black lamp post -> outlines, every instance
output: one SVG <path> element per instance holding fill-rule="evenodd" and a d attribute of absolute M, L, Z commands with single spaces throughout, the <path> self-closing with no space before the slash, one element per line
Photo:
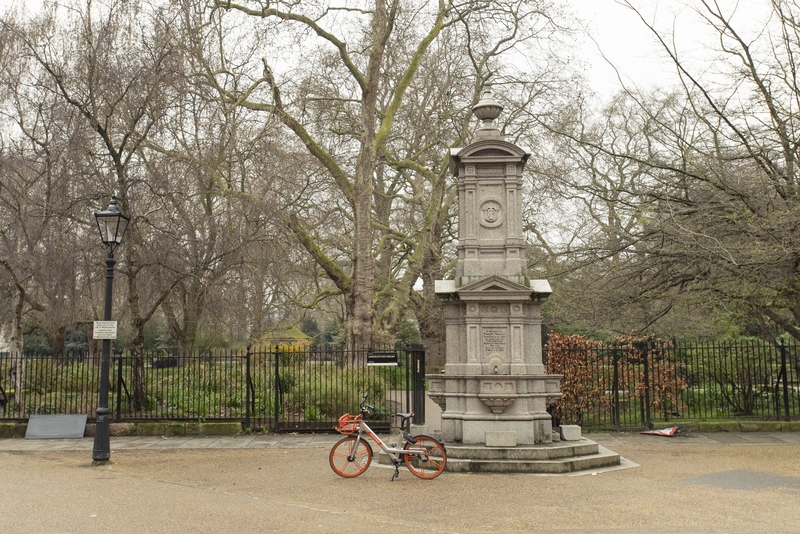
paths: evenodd
<path fill-rule="evenodd" d="M 106 261 L 106 285 L 103 321 L 111 321 L 113 279 L 115 262 L 113 254 L 115 249 L 120 243 L 129 222 L 129 218 L 118 211 L 116 197 L 112 195 L 109 206 L 106 210 L 94 213 L 101 236 L 101 240 L 109 252 Z M 94 444 L 92 458 L 95 463 L 108 461 L 110 457 L 110 439 L 109 422 L 110 410 L 108 405 L 110 356 L 111 346 L 111 339 L 102 339 L 102 352 L 99 399 L 98 403 Z"/>

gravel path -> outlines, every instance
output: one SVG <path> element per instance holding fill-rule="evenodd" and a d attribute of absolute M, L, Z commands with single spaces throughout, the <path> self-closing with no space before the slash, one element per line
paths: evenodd
<path fill-rule="evenodd" d="M 112 438 L 112 464 L 105 466 L 91 466 L 91 440 L 0 440 L 0 473 L 4 482 L 0 531 L 44 533 L 56 532 L 293 532 L 358 533 L 609 532 L 800 532 L 800 434 L 775 434 L 690 435 L 687 439 L 618 434 L 588 435 L 599 443 L 619 453 L 636 467 L 580 476 L 466 475 L 445 473 L 433 481 L 420 480 L 403 471 L 396 482 L 389 482 L 391 471 L 376 464 L 358 479 L 340 479 L 328 466 L 327 454 L 334 437 L 226 438 L 222 441 L 205 438 L 133 438 L 128 441 Z"/>

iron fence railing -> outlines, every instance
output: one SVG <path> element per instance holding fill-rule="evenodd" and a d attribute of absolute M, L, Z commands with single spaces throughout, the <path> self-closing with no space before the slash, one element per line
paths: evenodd
<path fill-rule="evenodd" d="M 341 413 L 356 413 L 361 395 L 366 392 L 377 409 L 373 415 L 375 428 L 390 425 L 389 415 L 397 411 L 415 411 L 415 424 L 425 422 L 424 353 L 419 347 L 397 347 L 397 366 L 367 366 L 370 350 L 347 350 L 329 347 L 308 349 L 281 345 L 237 351 L 210 351 L 186 357 L 163 352 L 148 354 L 135 361 L 128 352 L 113 354 L 109 401 L 112 422 L 157 420 L 240 421 L 245 429 L 280 431 L 331 431 Z M 724 343 L 653 343 L 618 345 L 589 342 L 575 348 L 561 348 L 569 365 L 562 383 L 563 398 L 554 416 L 590 428 L 646 428 L 665 422 L 738 418 L 787 419 L 800 417 L 800 346 L 791 340 L 778 345 L 755 341 Z M 0 420 L 25 420 L 32 414 L 87 414 L 91 421 L 95 417 L 99 387 L 100 355 L 69 354 L 61 358 L 26 354 L 22 357 L 0 353 Z"/>
<path fill-rule="evenodd" d="M 587 342 L 573 348 L 558 348 L 562 353 L 560 360 L 567 362 L 562 387 L 563 397 L 554 413 L 566 422 L 576 423 L 588 428 L 608 429 L 652 427 L 662 422 L 746 418 L 789 420 L 800 415 L 800 347 L 795 341 L 786 341 L 777 345 L 762 341 L 750 340 L 724 343 L 650 342 L 621 345 Z M 548 354 L 547 359 L 554 359 L 555 355 Z"/>
<path fill-rule="evenodd" d="M 415 423 L 424 423 L 424 352 L 418 347 L 405 346 L 380 351 L 394 357 L 398 365 L 368 365 L 371 349 L 307 348 L 283 345 L 235 351 L 210 351 L 189 356 L 158 352 L 134 359 L 129 353 L 114 353 L 111 370 L 109 401 L 112 422 L 166 420 L 205 421 L 240 420 L 245 428 L 278 431 L 319 431 L 332 430 L 339 416 L 347 412 L 356 413 L 362 393 L 370 393 L 370 403 L 377 407 L 372 416 L 376 430 L 391 425 L 390 415 L 398 411 L 415 411 Z M 80 353 L 58 358 L 28 354 L 21 357 L 7 354 L 0 358 L 0 420 L 24 420 L 33 414 L 87 414 L 91 420 L 95 417 L 100 381 L 100 356 Z"/>

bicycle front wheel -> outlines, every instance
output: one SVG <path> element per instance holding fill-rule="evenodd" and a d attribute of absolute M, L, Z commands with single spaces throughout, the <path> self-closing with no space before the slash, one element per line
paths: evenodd
<path fill-rule="evenodd" d="M 409 471 L 416 476 L 425 479 L 433 479 L 439 475 L 444 471 L 446 463 L 446 453 L 444 448 L 440 442 L 434 438 L 426 435 L 413 436 L 414 443 L 405 443 L 404 450 L 417 449 L 422 449 L 425 453 L 408 453 L 404 454 L 404 458 L 405 464 Z"/>
<path fill-rule="evenodd" d="M 329 455 L 330 466 L 337 475 L 348 478 L 356 477 L 363 473 L 370 465 L 373 454 L 371 446 L 365 440 L 352 436 L 341 439 L 332 448 Z"/>

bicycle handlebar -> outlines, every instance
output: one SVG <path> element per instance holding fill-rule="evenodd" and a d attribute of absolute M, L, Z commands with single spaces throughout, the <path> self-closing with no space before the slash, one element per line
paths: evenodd
<path fill-rule="evenodd" d="M 362 398 L 362 400 L 360 404 L 360 412 L 363 413 L 367 413 L 371 410 L 374 410 L 374 406 L 369 405 L 365 403 L 368 397 L 368 393 L 365 393 Z"/>

